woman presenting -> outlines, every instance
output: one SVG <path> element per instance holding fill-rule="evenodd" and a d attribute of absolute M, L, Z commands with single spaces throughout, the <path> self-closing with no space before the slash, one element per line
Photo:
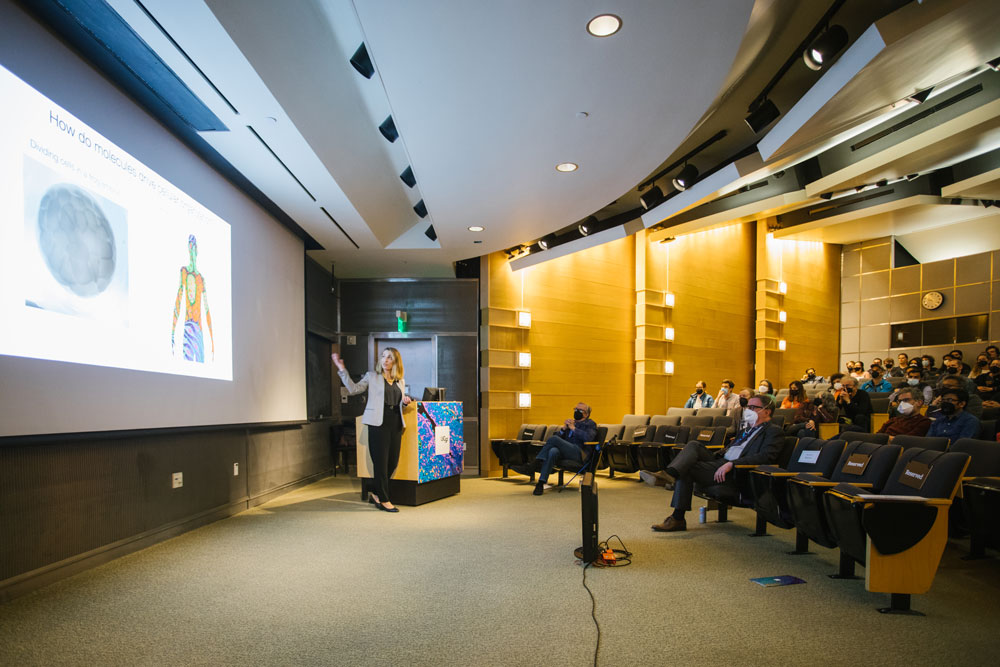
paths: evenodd
<path fill-rule="evenodd" d="M 368 427 L 368 444 L 373 466 L 373 480 L 368 491 L 368 501 L 382 511 L 393 512 L 400 511 L 389 501 L 388 482 L 398 464 L 403 426 L 402 409 L 412 401 L 404 392 L 403 366 L 400 354 L 395 348 L 388 347 L 383 350 L 380 359 L 381 371 L 368 371 L 357 384 L 352 381 L 339 354 L 335 353 L 331 357 L 338 370 L 338 374 L 351 396 L 368 390 L 367 402 L 361 421 Z M 366 490 L 362 487 L 363 498 Z"/>

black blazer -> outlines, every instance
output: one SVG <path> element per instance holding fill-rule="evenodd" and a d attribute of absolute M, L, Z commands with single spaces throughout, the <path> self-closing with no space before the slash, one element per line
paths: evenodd
<path fill-rule="evenodd" d="M 758 430 L 746 444 L 740 457 L 731 462 L 735 465 L 760 465 L 774 463 L 778 459 L 784 443 L 784 434 L 782 428 L 772 423 L 767 423 L 764 427 Z M 729 447 L 722 451 L 722 457 L 729 448 Z"/>

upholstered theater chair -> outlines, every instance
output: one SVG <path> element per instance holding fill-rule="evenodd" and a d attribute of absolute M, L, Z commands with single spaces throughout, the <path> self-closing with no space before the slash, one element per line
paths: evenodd
<path fill-rule="evenodd" d="M 846 444 L 843 440 L 828 441 L 816 438 L 807 437 L 799 439 L 786 468 L 773 465 L 762 465 L 750 471 L 750 482 L 757 519 L 755 536 L 765 536 L 768 523 L 780 528 L 789 529 L 795 527 L 788 501 L 787 487 L 789 478 L 804 473 L 826 478 L 833 472 Z M 808 538 L 803 535 L 797 538 L 797 547 L 803 547 L 791 553 L 807 553 Z"/>
<path fill-rule="evenodd" d="M 972 458 L 963 480 L 961 501 L 954 504 L 950 515 L 951 526 L 961 528 L 970 534 L 970 553 L 965 559 L 985 558 L 985 546 L 1000 547 L 1000 444 L 994 440 L 959 439 L 951 446 L 950 451 L 968 453 Z"/>
<path fill-rule="evenodd" d="M 696 484 L 694 488 L 694 495 L 709 500 L 709 509 L 718 509 L 717 522 L 728 522 L 728 510 L 730 506 L 752 508 L 754 504 L 752 490 L 750 484 L 750 472 L 759 466 L 749 465 L 736 465 L 733 471 L 735 486 L 715 484 L 703 487 Z M 782 448 L 777 460 L 777 466 L 781 468 L 787 468 L 798 439 L 791 436 L 785 436 Z"/>
<path fill-rule="evenodd" d="M 901 446 L 905 450 L 914 447 L 935 451 L 946 451 L 950 440 L 946 437 L 932 437 L 908 435 L 898 435 L 891 438 L 891 443 Z"/>
<path fill-rule="evenodd" d="M 526 447 L 537 435 L 544 436 L 545 425 L 531 424 L 521 424 L 516 437 L 512 439 L 491 439 L 491 449 L 498 459 L 502 467 L 502 474 L 504 478 L 508 477 L 508 471 L 511 465 L 523 465 L 528 462 Z"/>
<path fill-rule="evenodd" d="M 847 443 L 829 478 L 822 478 L 812 474 L 802 474 L 789 478 L 786 490 L 789 510 L 796 527 L 796 552 L 807 552 L 809 540 L 827 548 L 836 548 L 836 539 L 830 529 L 822 499 L 826 490 L 844 482 L 849 482 L 861 488 L 877 491 L 883 487 L 902 450 L 898 445 L 882 445 L 854 440 Z M 836 577 L 853 578 L 854 561 L 849 558 L 841 558 L 840 571 Z"/>
<path fill-rule="evenodd" d="M 657 427 L 651 442 L 639 444 L 636 450 L 636 455 L 639 469 L 653 472 L 662 471 L 668 466 L 673 454 L 673 446 L 682 445 L 688 441 L 690 430 L 688 426 L 670 425 L 662 425 Z"/>
<path fill-rule="evenodd" d="M 648 425 L 650 417 L 646 415 L 624 415 L 623 420 L 624 428 L 621 440 L 607 446 L 606 455 L 608 459 L 611 471 L 615 473 L 635 473 L 639 471 L 636 456 L 637 443 L 645 442 L 647 433 L 652 437 L 655 432 L 655 428 L 651 429 Z"/>
<path fill-rule="evenodd" d="M 586 443 L 585 448 L 588 455 L 587 462 L 595 455 L 600 456 L 597 467 L 598 471 L 609 467 L 606 454 L 603 448 L 607 440 L 612 437 L 619 438 L 623 430 L 623 425 L 615 425 L 599 424 L 597 430 L 596 441 Z M 558 485 L 561 491 L 565 484 L 564 479 L 564 473 L 568 472 L 571 476 L 575 475 L 583 469 L 584 461 L 573 459 L 560 459 L 553 469 L 558 472 Z"/>
<path fill-rule="evenodd" d="M 920 613 L 910 610 L 910 595 L 927 593 L 932 583 L 948 539 L 948 512 L 971 458 L 968 454 L 959 452 L 936 452 L 912 448 L 902 453 L 880 494 L 849 484 L 840 484 L 826 492 L 823 498 L 831 528 L 841 552 L 866 567 L 865 585 L 867 591 L 890 593 L 890 606 L 878 609 L 883 613 Z"/>

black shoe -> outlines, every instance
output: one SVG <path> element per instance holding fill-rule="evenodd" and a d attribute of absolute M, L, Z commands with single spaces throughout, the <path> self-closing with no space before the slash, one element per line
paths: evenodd
<path fill-rule="evenodd" d="M 382 511 L 393 513 L 399 512 L 399 509 L 397 507 L 387 508 L 384 504 L 380 503 L 374 503 L 377 508 Z"/>
<path fill-rule="evenodd" d="M 544 482 L 539 481 L 535 486 L 533 491 L 533 495 L 539 496 L 543 494 L 545 485 Z"/>

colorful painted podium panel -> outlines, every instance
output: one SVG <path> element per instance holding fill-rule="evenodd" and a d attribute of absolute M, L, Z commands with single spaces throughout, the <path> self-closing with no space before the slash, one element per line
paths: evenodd
<path fill-rule="evenodd" d="M 399 463 L 390 481 L 390 499 L 394 504 L 418 505 L 458 493 L 460 489 L 460 476 L 463 469 L 465 451 L 462 402 L 437 402 L 415 401 L 404 410 L 404 422 Z M 372 461 L 368 450 L 367 429 L 358 417 L 356 422 L 358 473 L 359 478 L 372 479 Z"/>

